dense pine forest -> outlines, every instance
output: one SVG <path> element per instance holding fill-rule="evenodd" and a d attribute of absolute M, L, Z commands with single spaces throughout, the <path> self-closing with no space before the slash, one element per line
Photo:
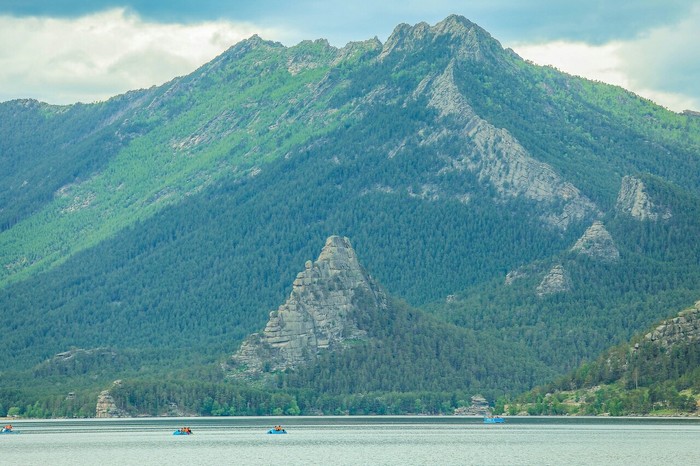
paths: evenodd
<path fill-rule="evenodd" d="M 664 321 L 656 330 L 652 329 L 649 333 L 636 335 L 630 341 L 612 348 L 590 362 L 549 384 L 537 388 L 511 400 L 502 397 L 499 404 L 499 410 L 515 413 L 522 412 L 540 415 L 558 415 L 581 414 L 590 415 L 609 414 L 614 416 L 627 415 L 666 415 L 695 413 L 697 409 L 697 395 L 700 391 L 700 358 L 696 335 L 698 307 L 697 302 L 694 309 L 683 312 L 669 321 Z M 684 337 L 680 339 L 668 338 L 658 334 L 670 330 L 669 335 L 679 331 Z"/>

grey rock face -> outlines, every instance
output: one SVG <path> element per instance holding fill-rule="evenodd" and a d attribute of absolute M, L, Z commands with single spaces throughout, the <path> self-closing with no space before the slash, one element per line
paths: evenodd
<path fill-rule="evenodd" d="M 555 265 L 545 276 L 536 289 L 536 294 L 541 297 L 557 293 L 565 292 L 570 289 L 570 280 L 566 271 L 562 265 Z"/>
<path fill-rule="evenodd" d="M 423 93 L 429 95 L 429 105 L 438 110 L 443 117 L 448 116 L 461 124 L 462 128 L 457 135 L 445 130 L 437 134 L 425 134 L 424 145 L 439 143 L 444 138 L 458 137 L 465 141 L 464 150 L 458 154 L 443 155 L 446 165 L 442 172 L 467 170 L 476 174 L 480 181 L 491 184 L 502 198 L 520 197 L 537 202 L 543 208 L 541 218 L 544 223 L 557 229 L 566 230 L 571 223 L 587 217 L 594 217 L 600 214 L 596 205 L 585 196 L 572 184 L 561 178 L 552 167 L 533 158 L 514 136 L 504 129 L 496 127 L 476 114 L 465 97 L 460 92 L 455 81 L 454 61 L 440 76 L 426 78 L 418 87 L 416 94 Z"/>
<path fill-rule="evenodd" d="M 625 176 L 622 180 L 621 188 L 616 203 L 616 210 L 629 215 L 634 218 L 640 221 L 648 220 L 653 221 L 670 218 L 672 215 L 668 209 L 664 209 L 654 204 L 647 193 L 646 188 L 643 182 L 637 178 L 630 176 Z"/>
<path fill-rule="evenodd" d="M 422 48 L 428 48 L 437 43 L 450 49 L 451 54 L 462 59 L 477 61 L 484 61 L 489 60 L 494 61 L 501 60 L 503 56 L 513 52 L 503 50 L 501 44 L 482 28 L 463 17 L 456 15 L 452 15 L 432 27 L 424 22 L 411 26 L 407 24 L 401 24 L 397 26 L 385 43 L 378 59 L 382 60 L 393 53 L 409 50 L 416 50 Z"/>
<path fill-rule="evenodd" d="M 478 416 L 489 416 L 493 413 L 487 401 L 483 396 L 479 395 L 475 395 L 471 397 L 471 405 L 467 407 L 456 408 L 454 412 L 455 415 Z"/>
<path fill-rule="evenodd" d="M 117 407 L 115 402 L 109 390 L 103 390 L 98 397 L 96 405 L 96 418 L 111 418 L 128 417 L 128 414 L 123 410 Z M 115 381 L 113 385 L 119 385 L 121 381 Z"/>
<path fill-rule="evenodd" d="M 619 260 L 620 254 L 610 234 L 605 228 L 602 222 L 596 221 L 586 230 L 582 236 L 574 245 L 571 249 L 571 251 L 586 255 L 596 259 L 613 262 Z"/>
<path fill-rule="evenodd" d="M 236 372 L 251 375 L 290 368 L 306 363 L 316 357 L 319 351 L 341 347 L 345 340 L 366 338 L 365 332 L 357 328 L 356 315 L 369 307 L 376 309 L 386 309 L 387 304 L 386 297 L 373 280 L 362 268 L 358 262 L 357 257 L 347 238 L 332 235 L 327 241 L 319 257 L 315 262 L 307 261 L 304 271 L 300 272 L 294 281 L 292 291 L 286 302 L 275 311 L 271 312 L 269 320 L 263 332 L 254 334 L 248 337 L 231 359 L 231 364 Z"/>
<path fill-rule="evenodd" d="M 662 346 L 669 347 L 679 343 L 683 343 L 696 342 L 700 341 L 700 301 L 697 301 L 693 308 L 683 311 L 676 317 L 664 321 L 651 332 L 644 336 L 646 340 Z"/>

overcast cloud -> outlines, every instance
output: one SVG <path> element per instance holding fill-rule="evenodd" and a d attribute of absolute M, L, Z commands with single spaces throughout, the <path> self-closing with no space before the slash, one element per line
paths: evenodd
<path fill-rule="evenodd" d="M 33 98 L 57 104 L 103 100 L 129 90 L 161 84 L 177 76 L 187 74 L 241 40 L 254 34 L 291 46 L 305 39 L 327 38 L 335 47 L 377 36 L 383 42 L 398 23 L 428 22 L 432 25 L 453 13 L 463 15 L 486 29 L 505 46 L 538 64 L 549 64 L 570 73 L 620 85 L 676 111 L 700 108 L 700 0 L 636 0 L 624 1 L 480 0 L 385 1 L 287 0 L 228 1 L 212 0 L 154 2 L 147 0 L 23 0 L 0 0 L 0 101 L 18 98 Z"/>

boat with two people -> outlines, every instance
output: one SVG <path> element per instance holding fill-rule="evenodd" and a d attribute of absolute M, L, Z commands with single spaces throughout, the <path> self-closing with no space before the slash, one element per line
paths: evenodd
<path fill-rule="evenodd" d="M 287 432 L 282 426 L 276 425 L 278 426 L 275 426 L 271 429 L 266 432 L 269 434 L 286 434 Z"/>
<path fill-rule="evenodd" d="M 173 435 L 192 435 L 193 433 L 190 427 L 183 427 L 173 432 Z"/>
<path fill-rule="evenodd" d="M 0 432 L 2 434 L 16 434 L 20 432 L 13 430 L 13 426 L 10 424 L 6 425 L 5 425 Z"/>

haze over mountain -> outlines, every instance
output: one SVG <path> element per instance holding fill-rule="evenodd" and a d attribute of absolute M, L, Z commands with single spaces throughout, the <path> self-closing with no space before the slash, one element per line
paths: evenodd
<path fill-rule="evenodd" d="M 312 413 L 324 392 L 339 397 L 367 393 L 483 393 L 492 399 L 546 382 L 696 301 L 700 293 L 700 117 L 673 113 L 622 89 L 581 79 L 528 63 L 464 17 L 451 16 L 437 24 L 399 25 L 385 43 L 373 39 L 336 48 L 321 40 L 288 47 L 253 36 L 191 74 L 152 89 L 131 92 L 97 105 L 52 106 L 29 100 L 0 103 L 0 185 L 0 330 L 11 357 L 0 362 L 0 404 L 6 408 L 41 401 L 43 413 L 71 412 L 86 415 L 100 391 L 120 377 L 122 400 L 151 389 L 156 380 L 211 381 L 199 394 L 242 383 L 219 368 L 250 334 L 264 330 L 270 311 L 282 305 L 297 274 L 332 234 L 350 238 L 360 264 L 392 300 L 386 311 L 368 312 L 360 320 L 372 343 L 323 351 L 304 366 L 284 367 L 271 384 Z M 132 411 L 158 414 L 173 402 L 189 413 L 212 414 L 212 409 L 172 394 L 155 404 L 133 402 Z M 391 347 L 401 341 L 402 380 L 391 370 Z M 85 390 L 85 405 L 65 407 L 65 391 Z M 431 358 L 450 370 L 438 376 L 426 369 Z M 374 361 L 384 378 L 378 382 L 363 361 Z M 438 401 L 453 409 L 460 398 Z"/>

